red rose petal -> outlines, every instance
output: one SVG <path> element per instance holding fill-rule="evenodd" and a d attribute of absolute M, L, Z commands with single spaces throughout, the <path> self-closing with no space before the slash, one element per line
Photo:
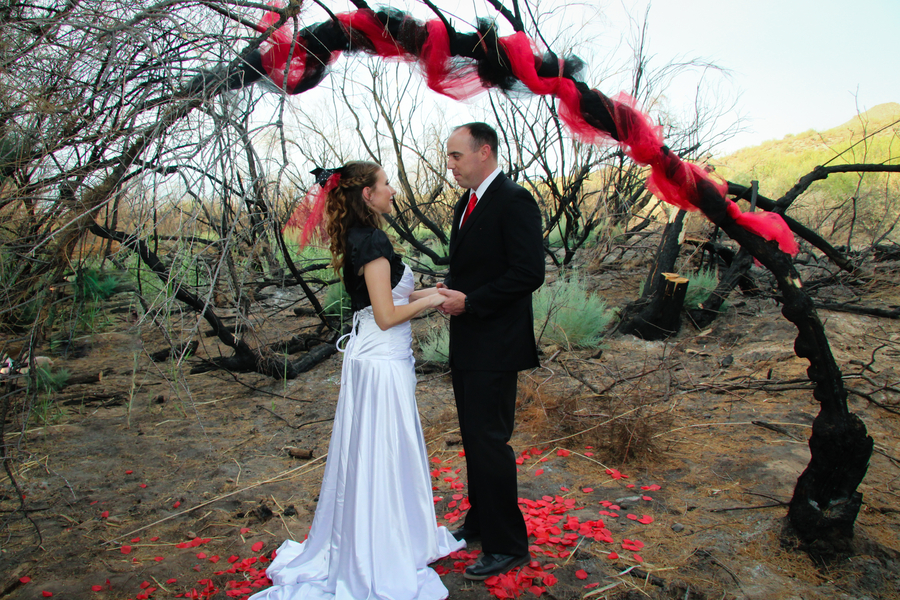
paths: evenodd
<path fill-rule="evenodd" d="M 615 552 L 610 552 L 607 556 L 607 558 L 611 560 L 615 560 L 619 558 L 619 555 Z"/>
<path fill-rule="evenodd" d="M 133 543 L 139 543 L 141 539 L 140 537 L 134 537 L 136 538 L 132 538 L 131 541 Z"/>
<path fill-rule="evenodd" d="M 109 511 L 107 510 L 108 511 L 103 511 L 101 514 L 101 518 L 104 519 L 108 518 L 109 514 Z"/>
<path fill-rule="evenodd" d="M 138 485 L 140 486 L 138 487 L 142 488 L 146 488 L 148 484 L 142 483 Z"/>
<path fill-rule="evenodd" d="M 155 556 L 153 560 L 157 562 L 160 562 L 164 560 L 164 557 L 160 556 Z"/>
<path fill-rule="evenodd" d="M 207 554 L 203 552 L 201 552 L 196 554 L 196 557 L 201 560 L 207 558 Z"/>
<path fill-rule="evenodd" d="M 264 543 L 261 541 L 255 543 L 251 546 L 251 550 L 254 552 L 258 552 L 264 547 Z"/>
<path fill-rule="evenodd" d="M 128 545 L 123 545 L 120 550 L 122 554 L 128 554 L 132 551 L 132 547 Z"/>
<path fill-rule="evenodd" d="M 42 591 L 42 595 L 45 597 L 52 597 L 53 595 L 53 593 L 48 591 Z"/>
<path fill-rule="evenodd" d="M 643 495 L 642 498 L 642 500 L 648 501 L 652 501 L 653 499 L 652 497 L 645 495 Z"/>
<path fill-rule="evenodd" d="M 587 487 L 582 490 L 585 493 L 590 493 L 594 491 L 593 488 Z"/>
<path fill-rule="evenodd" d="M 177 508 L 181 505 L 181 501 L 180 500 L 175 502 L 174 501 L 173 508 Z"/>
<path fill-rule="evenodd" d="M 635 561 L 640 563 L 643 562 L 643 558 L 638 554 L 636 552 L 633 556 Z"/>
<path fill-rule="evenodd" d="M 33 580 L 31 578 L 27 576 L 24 576 L 19 579 L 20 583 L 25 584 L 29 583 Z"/>
<path fill-rule="evenodd" d="M 91 588 L 92 591 L 97 592 L 101 591 L 105 588 L 104 587 L 103 585 L 93 585 Z"/>
<path fill-rule="evenodd" d="M 572 453 L 568 450 L 564 449 L 558 449 L 557 452 L 557 456 L 563 457 L 567 457 Z"/>
<path fill-rule="evenodd" d="M 585 454 L 584 455 L 588 457 L 592 457 L 594 454 L 593 452 L 588 451 L 583 453 Z"/>
<path fill-rule="evenodd" d="M 627 518 L 631 520 L 638 520 L 638 518 L 636 515 L 632 514 L 628 513 L 630 514 L 626 514 L 626 518 Z"/>
<path fill-rule="evenodd" d="M 166 581 L 166 584 L 173 584 L 178 582 L 177 578 L 171 578 Z"/>
<path fill-rule="evenodd" d="M 649 524 L 653 522 L 654 521 L 653 517 L 652 517 L 648 515 L 644 515 L 639 519 L 637 519 L 637 521 L 643 524 Z"/>
<path fill-rule="evenodd" d="M 130 475 L 133 474 L 133 470 L 126 470 L 125 473 L 126 475 Z"/>
<path fill-rule="evenodd" d="M 250 528 L 245 527 L 240 529 L 240 534 L 242 535 L 247 533 L 251 531 Z"/>
<path fill-rule="evenodd" d="M 534 474 L 535 476 L 539 476 L 544 473 L 544 470 L 542 469 L 537 469 Z"/>
<path fill-rule="evenodd" d="M 209 557 L 209 561 L 213 563 L 217 563 L 220 559 L 220 557 L 216 555 Z"/>
<path fill-rule="evenodd" d="M 563 486 L 560 487 L 561 491 L 566 492 L 570 491 L 569 489 Z"/>
<path fill-rule="evenodd" d="M 589 574 L 584 570 L 582 569 L 575 572 L 575 575 L 578 579 L 583 580 L 587 578 Z"/>
<path fill-rule="evenodd" d="M 160 538 L 157 536 L 153 536 L 155 537 L 151 537 L 150 540 L 151 542 L 155 542 L 159 540 Z"/>

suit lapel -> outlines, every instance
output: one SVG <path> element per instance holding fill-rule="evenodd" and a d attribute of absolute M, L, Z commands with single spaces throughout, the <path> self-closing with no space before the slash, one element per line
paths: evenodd
<path fill-rule="evenodd" d="M 456 233 L 451 244 L 450 251 L 451 256 L 459 245 L 462 239 L 468 232 L 472 230 L 474 225 L 484 214 L 487 211 L 497 189 L 502 185 L 505 175 L 501 172 L 497 176 L 484 193 L 483 197 L 479 198 L 475 206 L 467 219 L 463 227 L 459 227 L 459 223 L 466 204 L 465 200 L 467 192 L 463 194 L 457 205 L 454 216 L 454 229 Z"/>

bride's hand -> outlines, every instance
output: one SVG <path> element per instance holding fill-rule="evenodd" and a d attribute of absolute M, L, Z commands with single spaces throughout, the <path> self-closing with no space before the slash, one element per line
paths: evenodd
<path fill-rule="evenodd" d="M 443 304 L 448 298 L 438 293 L 434 293 L 427 296 L 429 308 L 437 308 Z"/>

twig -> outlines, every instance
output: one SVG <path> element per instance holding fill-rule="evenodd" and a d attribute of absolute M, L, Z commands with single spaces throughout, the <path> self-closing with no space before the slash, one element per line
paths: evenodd
<path fill-rule="evenodd" d="M 285 471 L 269 479 L 258 482 L 246 487 L 217 497 L 187 509 L 181 511 L 134 530 L 126 534 L 121 535 L 104 542 L 104 544 L 110 544 L 125 537 L 133 536 L 134 534 L 169 520 L 186 514 L 213 503 L 263 485 L 285 480 L 293 473 L 301 469 L 309 469 L 297 474 L 297 476 L 306 474 L 308 472 L 313 470 L 311 467 L 326 458 L 328 454 L 324 454 L 308 463 Z"/>
<path fill-rule="evenodd" d="M 740 510 L 751 510 L 769 508 L 785 506 L 789 506 L 789 503 L 785 502 L 777 502 L 779 503 L 772 504 L 752 506 L 740 507 L 720 508 L 716 509 L 710 509 L 710 512 L 716 513 L 725 512 L 735 511 Z"/>

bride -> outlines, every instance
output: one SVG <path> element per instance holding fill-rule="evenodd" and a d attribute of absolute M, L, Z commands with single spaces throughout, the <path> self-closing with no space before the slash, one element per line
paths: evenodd
<path fill-rule="evenodd" d="M 286 600 L 327 599 L 352 600 L 440 600 L 448 597 L 448 591 L 429 563 L 465 546 L 444 527 L 437 527 L 426 450 L 414 396 L 416 382 L 409 319 L 442 304 L 445 298 L 433 288 L 415 291 L 412 270 L 400 260 L 382 227 L 382 214 L 391 212 L 394 193 L 381 166 L 368 162 L 352 162 L 335 171 L 318 175 L 324 197 L 325 220 L 334 269 L 341 274 L 353 306 L 353 327 L 344 350 L 340 392 L 321 490 L 311 530 L 305 542 L 285 541 L 266 572 L 275 585 L 252 596 L 251 600 Z"/>

